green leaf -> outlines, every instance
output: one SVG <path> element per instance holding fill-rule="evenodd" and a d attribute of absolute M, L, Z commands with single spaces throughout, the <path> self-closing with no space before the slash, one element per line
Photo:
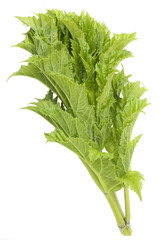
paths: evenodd
<path fill-rule="evenodd" d="M 93 138 L 95 142 L 99 145 L 99 149 L 102 151 L 104 148 L 108 139 L 109 139 L 110 127 L 110 126 L 109 122 L 104 122 L 106 123 L 102 126 L 101 130 L 95 123 L 93 126 L 93 131 L 94 135 Z"/>
<path fill-rule="evenodd" d="M 140 172 L 136 171 L 130 171 L 122 177 L 117 179 L 122 182 L 123 184 L 124 182 L 124 185 L 130 186 L 131 190 L 132 190 L 137 193 L 138 197 L 139 195 L 140 200 L 142 200 L 141 192 L 142 188 L 142 180 L 144 180 L 144 178 L 142 174 Z"/>
<path fill-rule="evenodd" d="M 115 101 L 115 100 L 113 96 L 112 88 L 111 83 L 113 76 L 113 74 L 110 74 L 106 79 L 106 83 L 103 89 L 101 94 L 97 97 L 97 106 L 96 110 L 97 120 L 100 126 L 102 126 L 107 118 L 109 118 L 110 109 L 113 104 Z"/>
<path fill-rule="evenodd" d="M 53 73 L 55 72 L 50 72 L 49 75 L 50 76 L 52 77 L 52 81 L 56 83 L 63 92 L 65 96 L 69 103 L 69 105 L 73 111 L 74 115 L 78 117 L 83 120 L 85 119 L 85 121 L 91 124 L 95 122 L 95 114 L 94 107 L 88 103 L 87 92 L 84 85 L 79 85 L 74 82 L 69 78 L 59 74 Z"/>
<path fill-rule="evenodd" d="M 36 51 L 36 47 L 32 39 L 31 32 L 29 31 L 26 35 L 25 39 L 21 42 L 16 45 L 13 46 L 15 47 L 19 47 L 23 49 L 24 49 L 32 54 L 36 54 L 37 53 Z"/>
<path fill-rule="evenodd" d="M 89 141 L 89 137 L 86 130 L 85 126 L 80 119 L 76 118 L 75 118 L 69 113 L 61 108 L 59 104 L 56 104 L 50 99 L 47 100 L 46 98 L 43 100 L 39 100 L 39 101 L 35 103 L 31 103 L 35 106 L 29 106 L 24 108 L 24 109 L 28 109 L 33 111 L 37 113 L 46 118 L 49 117 L 49 118 L 53 123 L 54 126 L 57 127 L 62 130 L 68 136 L 74 137 L 78 137 L 84 139 L 85 141 Z"/>
<path fill-rule="evenodd" d="M 119 158 L 117 162 L 117 174 L 118 176 L 122 176 L 123 175 L 129 171 L 132 157 L 134 150 L 138 142 L 142 135 L 140 135 L 136 137 L 131 141 L 130 142 L 131 132 L 130 125 L 128 125 L 125 129 L 124 134 L 123 132 L 119 148 Z"/>
<path fill-rule="evenodd" d="M 113 157 L 113 155 L 105 152 L 101 152 L 96 149 L 91 148 L 90 150 L 89 148 L 89 158 L 91 163 L 93 163 L 99 159 L 105 158 L 112 159 Z"/>
<path fill-rule="evenodd" d="M 146 93 L 147 89 L 144 87 L 140 87 L 140 82 L 138 81 L 134 82 L 129 82 L 124 86 L 123 91 L 123 97 L 124 101 L 132 100 L 136 98 L 140 98 L 145 91 Z"/>
<path fill-rule="evenodd" d="M 53 49 L 57 49 L 62 47 L 62 43 L 58 40 L 58 35 L 56 23 L 55 19 L 48 17 L 44 14 L 38 14 L 38 18 L 34 17 L 16 17 L 26 25 L 31 27 L 29 31 L 26 33 L 26 37 L 25 40 L 15 46 L 20 47 L 32 53 L 33 54 L 37 54 L 42 56 L 46 56 L 51 53 Z"/>
<path fill-rule="evenodd" d="M 66 16 L 65 17 L 61 19 L 61 21 L 67 28 L 70 32 L 72 36 L 72 37 L 74 40 L 78 39 L 76 40 L 81 39 L 85 39 L 83 32 L 81 30 L 77 25 L 70 17 Z"/>
<path fill-rule="evenodd" d="M 116 68 L 120 62 L 126 58 L 131 57 L 132 57 L 132 55 L 130 51 L 124 50 L 124 48 L 127 44 L 136 39 L 135 37 L 135 33 L 131 33 L 133 34 L 114 34 L 112 38 L 108 44 L 107 43 L 105 51 L 101 54 L 99 58 L 99 62 L 96 67 L 97 76 L 96 80 L 98 85 L 100 89 L 100 91 L 102 90 L 106 82 L 106 77 L 110 74 L 116 72 Z"/>
<path fill-rule="evenodd" d="M 89 147 L 88 143 L 81 138 L 73 137 L 69 136 L 68 138 L 67 136 L 61 129 L 57 129 L 53 132 L 49 133 L 45 133 L 45 137 L 46 137 L 48 142 L 56 142 L 68 148 L 75 153 L 81 158 L 86 159 L 88 155 L 88 151 Z"/>
<path fill-rule="evenodd" d="M 127 82 L 128 84 L 128 79 L 131 75 L 126 76 L 124 72 L 124 69 L 122 64 L 122 70 L 115 74 L 114 73 L 112 84 L 113 89 L 114 93 L 114 96 L 116 99 L 121 97 L 120 96 L 120 95 L 123 89 L 126 84 Z"/>
<path fill-rule="evenodd" d="M 42 82 L 55 92 L 65 105 L 67 108 L 72 110 L 74 115 L 87 120 L 91 123 L 95 121 L 95 115 L 93 106 L 88 104 L 87 92 L 85 86 L 76 84 L 73 78 L 70 77 L 71 73 L 71 69 L 68 66 L 64 65 L 64 61 L 69 63 L 69 59 L 63 54 L 64 52 L 59 51 L 60 53 L 59 55 L 55 54 L 49 55 L 48 58 L 43 58 L 38 56 L 34 56 L 28 59 L 28 66 L 22 66 L 20 70 L 13 75 L 20 75 L 33 76 Z M 64 60 L 63 58 L 64 55 Z"/>
<path fill-rule="evenodd" d="M 33 78 L 38 80 L 46 86 L 51 90 L 55 92 L 56 94 L 57 92 L 56 90 L 44 72 L 40 72 L 39 68 L 36 66 L 30 63 L 26 66 L 27 65 L 22 65 L 18 71 L 13 73 L 8 79 L 8 81 L 11 77 L 16 76 L 25 76 Z"/>
<path fill-rule="evenodd" d="M 113 36 L 110 41 L 109 47 L 107 51 L 107 53 L 109 53 L 113 52 L 117 50 L 121 50 L 125 48 L 127 44 L 128 45 L 131 42 L 135 40 L 136 40 L 136 33 L 134 32 L 135 33 L 128 34 L 124 33 L 120 34 L 115 34 L 114 32 Z"/>
<path fill-rule="evenodd" d="M 42 71 L 47 73 L 48 72 L 52 71 L 60 74 L 64 74 L 66 76 L 73 78 L 74 76 L 72 71 L 71 58 L 65 48 L 62 49 L 58 51 L 56 50 L 50 54 L 46 57 L 38 56 L 33 56 L 29 58 L 26 62 L 28 62 L 35 65 Z"/>
<path fill-rule="evenodd" d="M 148 105 L 147 100 L 148 99 L 138 99 L 134 98 L 133 100 L 127 102 L 124 107 L 123 112 L 122 110 L 121 114 L 123 121 L 123 127 L 124 129 L 126 125 L 131 123 L 135 122 L 138 116 L 143 109 Z"/>
<path fill-rule="evenodd" d="M 45 137 L 46 137 L 48 142 L 56 142 L 66 147 L 78 155 L 81 160 L 87 169 L 93 179 L 102 192 L 104 192 L 104 190 L 101 182 L 100 181 L 96 171 L 95 170 L 91 165 L 88 158 L 89 150 L 92 148 L 90 147 L 95 147 L 96 149 L 97 145 L 92 142 L 91 141 L 87 143 L 83 139 L 79 138 L 68 137 L 64 134 L 62 130 L 58 129 L 57 129 L 53 132 L 49 133 L 45 133 Z"/>
<path fill-rule="evenodd" d="M 34 17 L 20 17 L 16 16 L 16 18 L 20 20 L 21 22 L 27 26 L 28 26 L 33 29 L 36 33 L 41 34 L 44 29 L 46 28 L 45 32 L 45 36 L 46 36 L 48 31 L 48 35 L 52 35 L 53 33 L 52 31 L 53 29 L 50 24 L 54 22 L 54 19 L 52 19 L 45 14 L 38 14 L 38 17 L 32 16 Z M 50 27 L 49 29 L 47 28 Z"/>
<path fill-rule="evenodd" d="M 106 193 L 107 193 L 114 190 L 114 191 L 121 188 L 121 183 L 118 181 L 117 181 L 115 165 L 114 164 L 111 160 L 112 160 L 113 156 L 114 155 L 103 152 L 99 152 L 98 150 L 90 148 L 89 151 L 89 155 L 90 163 L 92 167 L 96 173 L 98 177 L 102 183 L 103 188 L 105 192 Z"/>

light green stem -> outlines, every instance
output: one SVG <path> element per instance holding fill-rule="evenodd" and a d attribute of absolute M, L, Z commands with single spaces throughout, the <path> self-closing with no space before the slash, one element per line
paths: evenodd
<path fill-rule="evenodd" d="M 124 186 L 124 193 L 125 207 L 125 218 L 126 224 L 129 224 L 130 222 L 130 207 L 129 192 L 129 187 L 128 186 Z"/>
<path fill-rule="evenodd" d="M 123 218 L 125 218 L 124 214 L 118 199 L 116 193 L 114 192 L 112 192 L 113 197 L 117 205 L 117 206 L 119 209 L 121 213 Z"/>
<path fill-rule="evenodd" d="M 119 210 L 119 205 L 118 205 L 116 200 L 115 199 L 115 193 L 113 192 L 111 192 L 107 194 L 106 193 L 106 197 L 111 207 L 117 222 L 118 226 L 123 226 L 125 225 L 125 221 L 122 214 L 120 208 Z"/>
<path fill-rule="evenodd" d="M 115 217 L 119 228 L 121 233 L 126 236 L 130 236 L 132 233 L 132 232 L 131 228 L 129 224 L 128 223 L 127 225 L 125 220 L 124 215 L 121 208 L 118 200 L 116 196 L 115 192 L 110 192 L 106 194 L 105 195 L 109 203 Z"/>
<path fill-rule="evenodd" d="M 132 232 L 131 228 L 129 224 L 126 224 L 126 220 L 125 219 L 124 214 L 121 207 L 115 192 L 109 191 L 111 192 L 106 193 L 104 185 L 102 181 L 97 175 L 93 169 L 88 164 L 82 157 L 81 159 L 82 161 L 84 165 L 85 165 L 89 172 L 91 176 L 97 185 L 104 194 L 105 192 L 105 195 L 109 203 L 115 217 L 119 228 L 121 233 L 126 236 L 130 236 L 132 233 Z"/>

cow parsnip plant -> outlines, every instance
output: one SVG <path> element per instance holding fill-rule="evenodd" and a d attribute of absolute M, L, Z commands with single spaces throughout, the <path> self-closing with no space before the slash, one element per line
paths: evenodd
<path fill-rule="evenodd" d="M 55 128 L 54 132 L 44 134 L 48 142 L 56 142 L 66 147 L 78 155 L 80 159 L 99 188 L 103 193 L 107 199 L 111 207 L 122 235 L 131 235 L 132 231 L 130 227 L 130 218 L 129 187 L 136 192 L 141 200 L 141 192 L 143 176 L 140 172 L 131 170 L 131 160 L 134 149 L 141 135 L 131 140 L 133 127 L 139 114 L 147 104 L 147 99 L 141 99 L 142 94 L 146 91 L 146 88 L 141 86 L 139 81 L 133 82 L 129 81 L 130 75 L 125 75 L 123 65 L 121 71 L 117 70 L 118 64 L 123 60 L 132 56 L 131 52 L 124 49 L 128 43 L 136 39 L 135 33 L 127 34 L 115 34 L 111 37 L 110 32 L 104 23 L 100 23 L 96 21 L 83 11 L 79 16 L 74 13 L 66 13 L 62 11 L 54 10 L 48 10 L 46 14 L 38 14 L 32 17 L 17 17 L 21 22 L 30 27 L 25 35 L 25 39 L 16 46 L 24 49 L 30 52 L 31 56 L 21 68 L 11 76 L 26 76 L 37 79 L 42 83 L 47 86 L 49 90 L 44 99 L 40 99 L 25 108 L 36 112 L 52 124 Z M 124 215 L 115 192 L 124 188 L 125 211 Z"/>

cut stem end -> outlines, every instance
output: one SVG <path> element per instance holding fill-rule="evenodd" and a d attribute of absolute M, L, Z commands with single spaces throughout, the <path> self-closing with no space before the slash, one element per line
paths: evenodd
<path fill-rule="evenodd" d="M 119 226 L 120 232 L 123 234 L 121 235 L 128 236 L 132 235 L 132 230 L 130 226 L 130 225 L 125 224 L 127 225 L 123 226 Z"/>

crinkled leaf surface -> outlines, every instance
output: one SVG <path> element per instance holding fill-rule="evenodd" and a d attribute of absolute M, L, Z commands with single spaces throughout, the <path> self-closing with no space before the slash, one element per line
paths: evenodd
<path fill-rule="evenodd" d="M 136 171 L 128 171 L 122 178 L 118 178 L 121 182 L 128 186 L 130 186 L 131 189 L 136 192 L 140 199 L 141 201 L 142 199 L 141 193 L 142 185 L 142 180 L 144 180 L 144 178 L 142 174 L 140 172 Z"/>
<path fill-rule="evenodd" d="M 142 87 L 139 81 L 131 82 L 129 79 L 130 75 L 126 76 L 123 65 L 121 71 L 117 70 L 119 63 L 128 57 L 132 57 L 132 53 L 125 49 L 126 45 L 137 38 L 135 33 L 124 34 L 115 34 L 111 37 L 110 32 L 104 23 L 100 23 L 90 17 L 88 13 L 83 12 L 79 15 L 56 10 L 48 10 L 46 14 L 38 14 L 32 17 L 16 17 L 29 28 L 25 35 L 25 39 L 15 46 L 28 51 L 32 54 L 25 62 L 18 71 L 12 74 L 12 76 L 26 76 L 36 79 L 48 87 L 49 91 L 44 99 L 39 99 L 25 108 L 33 111 L 40 115 L 52 124 L 55 129 L 53 132 L 45 134 L 48 142 L 56 142 L 66 147 L 77 154 L 98 186 L 103 192 L 116 191 L 125 185 L 130 186 L 138 195 L 141 199 L 141 181 L 143 177 L 138 171 L 131 171 L 131 160 L 136 145 L 140 139 L 141 135 L 132 140 L 132 131 L 139 114 L 147 104 L 147 100 L 141 98 L 146 89 Z"/>

